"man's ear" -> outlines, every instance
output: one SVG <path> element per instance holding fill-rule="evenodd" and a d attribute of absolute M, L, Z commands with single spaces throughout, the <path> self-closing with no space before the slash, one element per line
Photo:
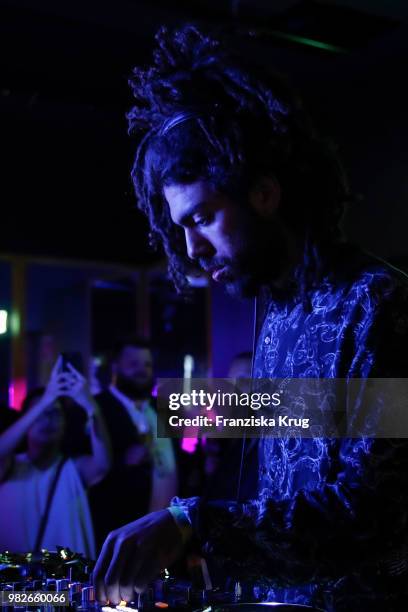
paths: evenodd
<path fill-rule="evenodd" d="M 257 213 L 263 218 L 268 219 L 274 215 L 280 203 L 281 195 L 281 189 L 277 178 L 265 176 L 260 178 L 250 192 L 249 197 L 250 204 Z"/>

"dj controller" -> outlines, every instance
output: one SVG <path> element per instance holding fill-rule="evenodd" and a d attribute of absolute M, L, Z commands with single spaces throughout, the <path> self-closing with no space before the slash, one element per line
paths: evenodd
<path fill-rule="evenodd" d="M 43 552 L 37 557 L 30 553 L 23 555 L 0 554 L 0 607 L 5 612 L 17 610 L 24 612 L 63 612 L 67 610 L 81 612 L 168 612 L 272 612 L 271 608 L 280 612 L 312 611 L 311 607 L 262 601 L 262 594 L 258 592 L 244 583 L 235 582 L 223 590 L 216 588 L 198 588 L 189 581 L 173 579 L 166 571 L 140 595 L 135 594 L 135 600 L 130 602 L 121 601 L 118 605 L 108 604 L 101 605 L 96 600 L 91 574 L 93 565 L 81 556 L 73 553 L 67 549 L 60 548 L 57 553 Z"/>

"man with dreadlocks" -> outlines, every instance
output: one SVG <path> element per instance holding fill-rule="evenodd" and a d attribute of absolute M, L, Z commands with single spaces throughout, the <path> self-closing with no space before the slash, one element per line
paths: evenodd
<path fill-rule="evenodd" d="M 408 295 L 401 273 L 341 240 L 339 224 L 349 193 L 342 169 L 331 148 L 316 135 L 298 100 L 281 80 L 265 73 L 241 57 L 228 53 L 219 42 L 190 25 L 175 32 L 159 31 L 153 65 L 146 70 L 136 69 L 130 82 L 137 103 L 129 114 L 130 132 L 142 135 L 132 175 L 139 204 L 150 220 L 152 241 L 163 245 L 177 289 L 185 288 L 187 275 L 195 265 L 207 271 L 231 293 L 249 297 L 263 295 L 262 321 L 254 362 L 254 378 L 329 378 L 406 377 L 408 367 L 405 355 L 408 336 Z M 407 444 L 401 439 L 352 438 L 264 439 L 259 444 L 259 493 L 254 500 L 224 502 L 201 499 L 174 499 L 170 509 L 150 514 L 110 534 L 94 570 L 98 599 L 131 600 L 158 572 L 180 556 L 190 541 L 235 576 L 257 580 L 269 587 L 268 599 L 338 611 L 401 610 L 407 582 Z"/>

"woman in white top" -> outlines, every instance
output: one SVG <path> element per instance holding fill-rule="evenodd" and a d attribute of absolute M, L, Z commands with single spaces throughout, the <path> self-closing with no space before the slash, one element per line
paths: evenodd
<path fill-rule="evenodd" d="M 98 406 L 92 397 L 85 379 L 68 363 L 69 372 L 62 372 L 62 361 L 60 357 L 55 366 L 44 394 L 38 394 L 32 398 L 24 414 L 0 436 L 0 551 L 27 552 L 37 546 L 55 551 L 57 546 L 63 546 L 93 559 L 96 553 L 93 530 L 86 489 L 100 481 L 109 470 L 111 464 L 109 442 Z M 64 413 L 57 399 L 61 396 L 69 396 L 87 411 L 91 444 L 91 454 L 72 458 L 62 457 L 61 446 L 65 424 Z M 54 480 L 56 484 L 41 542 L 38 542 L 40 527 Z M 26 437 L 28 450 L 18 455 L 16 449 Z M 55 476 L 60 467 L 58 481 Z"/>

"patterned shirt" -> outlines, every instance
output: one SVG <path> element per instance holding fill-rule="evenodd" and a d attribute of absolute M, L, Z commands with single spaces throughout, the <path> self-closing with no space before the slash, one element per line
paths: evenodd
<path fill-rule="evenodd" d="M 202 550 L 233 576 L 254 581 L 263 599 L 318 606 L 328 611 L 381 610 L 400 610 L 407 582 L 408 443 L 403 439 L 345 438 L 268 438 L 261 439 L 259 446 L 259 486 L 257 499 L 242 502 L 206 501 L 196 497 L 175 502 L 187 514 Z M 309 306 L 296 297 L 278 301 L 269 301 L 258 340 L 254 374 L 254 378 L 325 378 L 408 377 L 408 288 L 402 274 L 384 264 L 362 258 L 348 267 L 348 273 L 331 281 L 328 276 L 319 287 L 310 293 Z"/>

